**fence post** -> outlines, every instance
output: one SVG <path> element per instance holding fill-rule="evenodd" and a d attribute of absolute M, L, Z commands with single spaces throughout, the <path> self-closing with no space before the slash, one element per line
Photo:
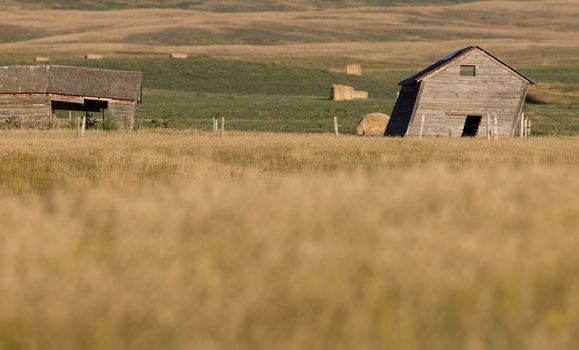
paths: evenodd
<path fill-rule="evenodd" d="M 82 119 L 81 130 L 81 138 L 84 138 L 86 126 L 86 114 L 85 114 Z"/>
<path fill-rule="evenodd" d="M 498 140 L 499 135 L 498 134 L 498 119 L 496 113 L 493 113 L 494 121 L 494 139 L 497 140 Z"/>
<path fill-rule="evenodd" d="M 225 117 L 222 117 L 221 120 L 221 137 L 224 137 L 225 127 Z"/>
<path fill-rule="evenodd" d="M 339 135 L 339 130 L 338 121 L 337 117 L 334 116 L 333 118 L 334 124 L 334 128 L 335 136 L 338 137 Z"/>
<path fill-rule="evenodd" d="M 73 126 L 72 121 L 72 111 L 68 111 L 69 127 L 71 130 Z"/>
<path fill-rule="evenodd" d="M 528 120 L 528 129 L 527 133 L 529 138 L 531 137 L 532 127 L 532 121 L 530 120 Z"/>
<path fill-rule="evenodd" d="M 523 129 L 524 139 L 526 139 L 528 135 L 528 119 L 526 118 L 525 117 L 524 122 Z"/>
<path fill-rule="evenodd" d="M 422 115 L 421 116 L 420 133 L 419 138 L 422 139 L 423 139 L 424 132 L 425 116 L 424 114 Z"/>
<path fill-rule="evenodd" d="M 80 117 L 77 117 L 76 120 L 77 137 L 80 137 L 80 130 L 81 124 L 80 119 L 81 121 Z"/>
<path fill-rule="evenodd" d="M 491 132 L 492 134 L 490 127 L 490 116 L 488 113 L 486 116 L 487 135 L 487 141 L 490 142 L 491 140 Z"/>
<path fill-rule="evenodd" d="M 525 115 L 523 112 L 521 117 L 520 124 L 520 138 L 523 139 L 524 137 L 524 133 L 525 133 L 524 129 L 524 125 Z"/>

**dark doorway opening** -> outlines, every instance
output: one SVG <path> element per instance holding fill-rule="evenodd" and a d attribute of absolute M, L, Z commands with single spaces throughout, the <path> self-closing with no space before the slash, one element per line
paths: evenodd
<path fill-rule="evenodd" d="M 482 117 L 480 116 L 470 116 L 470 115 L 466 117 L 465 123 L 462 135 L 462 137 L 473 137 L 477 136 L 479 129 Z"/>
<path fill-rule="evenodd" d="M 74 111 L 93 112 L 100 112 L 103 110 L 108 108 L 108 102 L 100 100 L 91 100 L 85 99 L 84 104 L 59 101 L 51 101 L 53 111 L 54 110 Z"/>

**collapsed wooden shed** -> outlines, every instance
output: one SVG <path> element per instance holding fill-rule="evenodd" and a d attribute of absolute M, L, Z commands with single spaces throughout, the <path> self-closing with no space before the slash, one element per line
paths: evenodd
<path fill-rule="evenodd" d="M 28 127 L 49 126 L 55 110 L 98 112 L 108 109 L 119 128 L 134 129 L 136 122 L 137 105 L 142 101 L 142 86 L 143 72 L 121 71 L 65 66 L 10 66 L 0 68 L 0 122 L 9 123 L 17 123 L 21 126 Z"/>
<path fill-rule="evenodd" d="M 422 71 L 400 82 L 401 89 L 385 133 L 386 136 L 417 136 L 434 137 L 484 137 L 495 130 L 495 118 L 497 125 L 497 137 L 511 137 L 517 135 L 522 118 L 522 111 L 529 86 L 535 83 L 516 70 L 478 46 L 470 46 L 454 52 Z"/>

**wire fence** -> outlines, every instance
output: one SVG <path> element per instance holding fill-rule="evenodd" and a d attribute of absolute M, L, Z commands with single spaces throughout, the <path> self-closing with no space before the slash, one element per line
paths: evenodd
<path fill-rule="evenodd" d="M 347 120 L 333 120 L 336 118 L 312 119 L 289 119 L 283 120 L 263 119 L 259 120 L 253 119 L 227 118 L 219 117 L 221 118 L 187 119 L 174 119 L 170 120 L 148 119 L 140 119 L 137 125 L 138 128 L 163 128 L 194 129 L 202 131 L 218 131 L 224 126 L 220 125 L 225 121 L 225 129 L 231 131 L 282 132 L 319 133 L 334 133 L 337 123 L 340 130 L 345 133 L 352 133 L 355 127 L 355 121 Z"/>

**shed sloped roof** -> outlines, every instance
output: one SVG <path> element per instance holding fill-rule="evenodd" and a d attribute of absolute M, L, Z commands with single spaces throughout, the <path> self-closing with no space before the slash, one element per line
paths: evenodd
<path fill-rule="evenodd" d="M 49 66 L 35 66 L 29 67 L 17 66 L 15 67 L 0 67 L 0 93 L 46 93 L 48 89 L 49 71 Z"/>
<path fill-rule="evenodd" d="M 411 85 L 421 81 L 427 78 L 442 68 L 452 63 L 469 52 L 477 50 L 482 52 L 521 78 L 531 84 L 536 84 L 531 80 L 504 62 L 478 46 L 469 46 L 453 52 L 438 61 L 432 65 L 400 82 L 399 85 Z"/>
<path fill-rule="evenodd" d="M 143 72 L 120 71 L 68 66 L 15 66 L 11 67 L 0 67 L 0 93 L 48 93 L 78 96 L 132 100 L 141 101 L 141 96 L 143 76 Z"/>

